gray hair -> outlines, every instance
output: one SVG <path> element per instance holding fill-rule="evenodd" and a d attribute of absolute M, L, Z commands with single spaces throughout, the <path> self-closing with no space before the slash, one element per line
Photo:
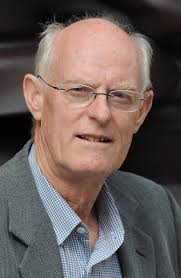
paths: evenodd
<path fill-rule="evenodd" d="M 140 64 L 142 84 L 141 89 L 142 92 L 148 89 L 150 89 L 151 85 L 150 75 L 150 71 L 152 56 L 152 48 L 149 42 L 147 37 L 141 34 L 134 31 L 132 25 L 127 21 L 126 17 L 122 17 L 118 20 L 109 15 L 95 16 L 90 16 L 86 15 L 86 17 L 80 18 L 75 18 L 64 24 L 55 22 L 48 24 L 44 25 L 44 31 L 40 35 L 41 38 L 37 52 L 35 62 L 35 74 L 42 74 L 45 76 L 48 72 L 50 68 L 53 57 L 53 44 L 56 37 L 59 32 L 60 32 L 66 27 L 77 21 L 94 17 L 105 19 L 109 20 L 120 28 L 124 30 L 132 39 L 136 46 L 138 50 Z"/>

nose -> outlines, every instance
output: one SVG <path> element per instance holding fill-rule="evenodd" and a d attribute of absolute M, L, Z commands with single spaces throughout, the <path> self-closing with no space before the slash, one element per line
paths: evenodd
<path fill-rule="evenodd" d="M 98 122 L 102 125 L 106 125 L 110 120 L 112 116 L 112 115 L 108 101 L 106 95 L 98 94 L 97 94 L 95 98 L 91 104 L 87 107 L 87 113 L 89 117 L 97 121 Z"/>

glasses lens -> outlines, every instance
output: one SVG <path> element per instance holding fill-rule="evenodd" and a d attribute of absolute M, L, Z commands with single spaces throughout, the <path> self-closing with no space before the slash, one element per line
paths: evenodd
<path fill-rule="evenodd" d="M 70 88 L 67 88 L 65 92 L 68 99 L 72 102 L 79 105 L 85 105 L 91 101 L 94 96 L 95 93 L 94 92 L 92 89 L 86 86 L 80 85 L 76 85 Z"/>
<path fill-rule="evenodd" d="M 141 95 L 138 93 L 133 92 L 129 91 L 125 91 L 117 90 L 119 91 L 114 91 L 110 93 L 110 101 L 113 106 L 124 111 L 133 111 L 138 110 L 142 102 L 141 99 Z"/>

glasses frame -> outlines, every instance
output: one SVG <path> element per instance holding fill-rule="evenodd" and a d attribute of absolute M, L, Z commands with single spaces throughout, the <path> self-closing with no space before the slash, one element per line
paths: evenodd
<path fill-rule="evenodd" d="M 144 97 L 143 93 L 147 91 L 153 90 L 152 89 L 151 87 L 147 89 L 141 93 L 135 92 L 130 90 L 126 90 L 122 89 L 123 90 L 117 89 L 119 90 L 113 90 L 107 93 L 96 93 L 94 88 L 91 87 L 87 85 L 81 84 L 73 84 L 71 85 L 83 86 L 92 90 L 91 94 L 94 96 L 92 100 L 93 101 L 86 105 L 89 106 L 95 99 L 97 95 L 105 95 L 107 98 L 107 100 L 109 96 L 113 96 L 112 97 L 114 96 L 110 94 L 117 91 L 124 91 L 133 93 L 131 94 L 136 94 L 142 96 L 138 99 L 142 102 L 138 108 L 131 110 L 124 110 L 120 108 L 120 111 L 127 112 L 134 112 L 139 110 L 142 106 L 144 101 L 148 100 L 149 97 Z M 43 79 L 41 75 L 37 74 L 39 75 L 36 75 L 37 79 L 41 79 L 46 85 L 56 90 L 61 91 L 67 91 L 67 89 L 55 86 L 50 84 Z"/>

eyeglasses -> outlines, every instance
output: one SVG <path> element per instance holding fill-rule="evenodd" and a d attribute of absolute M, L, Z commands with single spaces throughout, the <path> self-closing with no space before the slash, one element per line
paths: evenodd
<path fill-rule="evenodd" d="M 92 88 L 86 85 L 78 84 L 65 84 L 60 87 L 54 86 L 48 83 L 39 75 L 37 75 L 37 78 L 41 79 L 46 85 L 62 93 L 67 99 L 69 101 L 73 104 L 78 107 L 85 107 L 89 105 L 94 101 L 98 94 L 99 95 L 105 95 L 110 106 L 125 112 L 134 112 L 138 110 L 143 104 L 144 101 L 147 100 L 142 93 L 138 93 L 133 91 L 127 90 L 122 90 L 120 89 L 111 91 L 107 93 L 96 93 L 95 89 Z"/>

